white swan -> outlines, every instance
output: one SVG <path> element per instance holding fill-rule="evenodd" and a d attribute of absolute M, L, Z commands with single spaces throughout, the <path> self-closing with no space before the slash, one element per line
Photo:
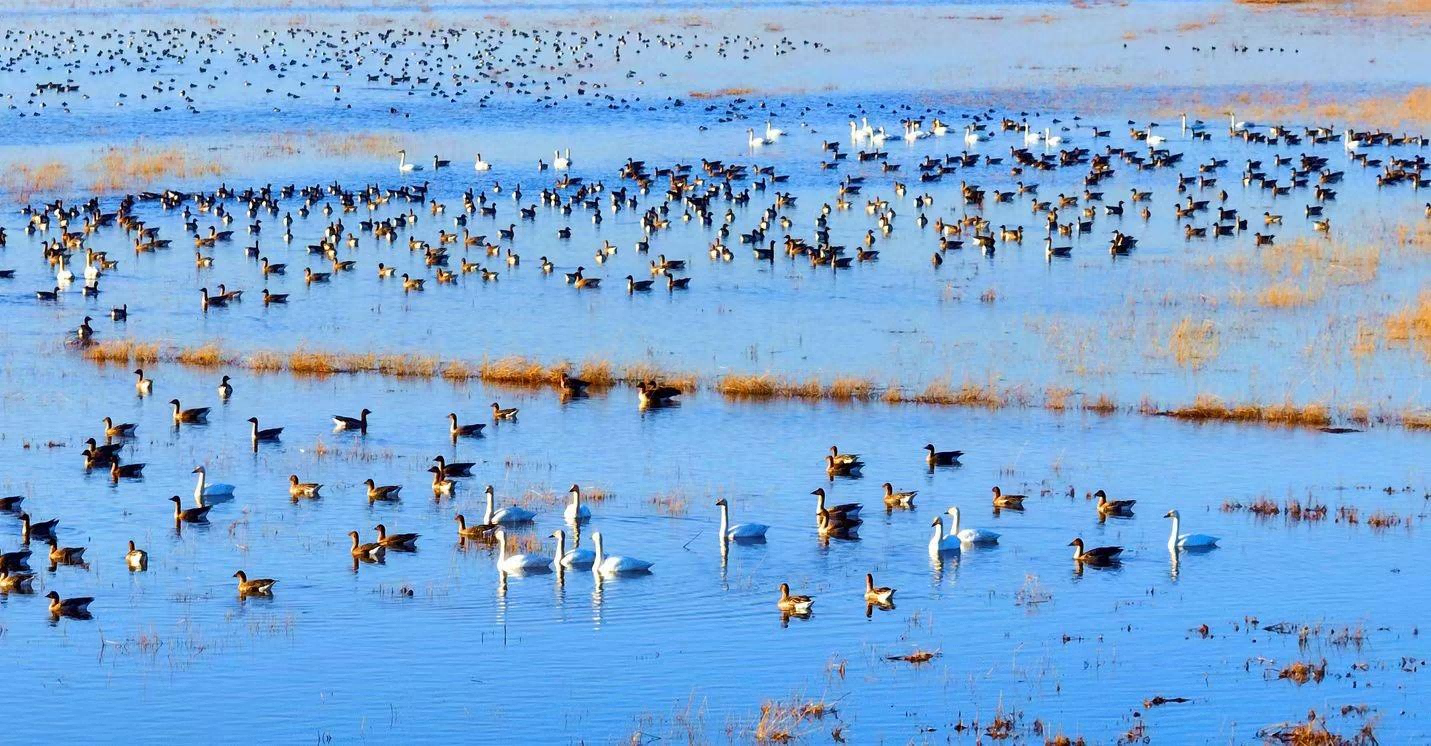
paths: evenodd
<path fill-rule="evenodd" d="M 581 503 L 580 491 L 578 485 L 573 484 L 568 492 L 571 497 L 571 501 L 567 506 L 564 512 L 564 517 L 567 522 L 573 523 L 591 520 L 591 512 L 589 508 Z"/>
<path fill-rule="evenodd" d="M 765 139 L 755 135 L 753 128 L 747 128 L 748 138 L 748 146 L 752 148 L 762 147 L 765 143 Z"/>
<path fill-rule="evenodd" d="M 406 150 L 400 150 L 398 151 L 400 158 L 399 167 L 399 171 L 406 173 L 421 170 L 421 167 L 415 164 L 409 163 L 406 162 Z"/>
<path fill-rule="evenodd" d="M 1180 516 L 1177 510 L 1172 510 L 1164 515 L 1172 520 L 1172 525 L 1168 545 L 1170 549 L 1203 549 L 1216 547 L 1220 538 L 1203 534 L 1179 534 L 1180 524 Z"/>
<path fill-rule="evenodd" d="M 565 550 L 565 534 L 563 530 L 558 529 L 550 535 L 558 540 L 554 556 L 554 561 L 564 567 L 583 569 L 591 567 L 595 561 L 595 551 L 587 549 L 574 548 L 570 551 Z"/>
<path fill-rule="evenodd" d="M 1149 146 L 1156 146 L 1164 144 L 1166 141 L 1166 137 L 1159 135 L 1148 134 L 1146 138 L 1146 141 Z"/>
<path fill-rule="evenodd" d="M 520 554 L 508 555 L 506 547 L 505 534 L 500 528 L 496 533 L 496 538 L 499 549 L 498 568 L 505 572 L 516 573 L 536 571 L 550 568 L 551 560 L 544 555 L 530 554 Z"/>
<path fill-rule="evenodd" d="M 234 486 L 226 483 L 207 483 L 205 466 L 200 465 L 191 472 L 199 475 L 194 492 L 195 503 L 201 507 L 212 504 L 226 502 L 234 500 Z"/>
<path fill-rule="evenodd" d="M 887 138 L 887 134 L 883 126 L 880 126 L 877 130 L 871 133 L 868 137 L 872 145 L 879 146 L 883 145 Z"/>
<path fill-rule="evenodd" d="M 944 534 L 942 518 L 936 517 L 932 523 L 934 530 L 928 546 L 930 554 L 936 556 L 943 554 L 958 554 L 961 550 L 961 545 L 957 536 L 948 536 Z"/>
<path fill-rule="evenodd" d="M 59 257 L 58 266 L 56 277 L 57 284 L 63 286 L 67 285 L 74 280 L 74 273 L 67 268 L 65 256 L 61 254 Z"/>
<path fill-rule="evenodd" d="M 976 145 L 980 140 L 980 136 L 974 128 L 972 124 L 965 128 L 964 142 L 968 145 Z"/>
<path fill-rule="evenodd" d="M 1031 131 L 1030 126 L 1026 124 L 1024 126 L 1024 143 L 1027 145 L 1037 144 L 1041 138 L 1041 134 L 1035 131 Z"/>
<path fill-rule="evenodd" d="M 483 159 L 481 154 L 479 152 L 476 156 L 474 163 L 474 170 L 480 172 L 490 171 L 491 167 L 491 164 Z"/>
<path fill-rule="evenodd" d="M 566 170 L 571 166 L 570 151 L 569 147 L 564 154 L 557 150 L 554 150 L 553 168 L 556 170 Z"/>
<path fill-rule="evenodd" d="M 950 535 L 957 537 L 962 544 L 986 545 L 999 543 L 1000 534 L 991 530 L 974 528 L 960 529 L 960 512 L 958 507 L 949 507 L 946 512 L 952 517 L 949 531 Z"/>
<path fill-rule="evenodd" d="M 93 284 L 100 276 L 100 270 L 93 263 L 92 251 L 87 250 L 84 273 L 87 284 Z"/>
<path fill-rule="evenodd" d="M 724 498 L 719 498 L 715 504 L 720 507 L 720 532 L 722 537 L 733 540 L 751 540 L 764 538 L 769 526 L 756 523 L 745 523 L 729 525 L 728 504 Z"/>
<path fill-rule="evenodd" d="M 623 574 L 648 573 L 653 563 L 630 557 L 617 555 L 609 556 L 604 555 L 602 535 L 598 532 L 593 532 L 593 539 L 595 546 L 595 556 L 592 568 L 594 572 L 604 576 L 611 576 Z"/>
<path fill-rule="evenodd" d="M 513 505 L 494 512 L 494 491 L 490 485 L 485 489 L 486 506 L 482 523 L 487 525 L 502 524 L 523 523 L 532 521 L 535 516 L 535 512 Z"/>
<path fill-rule="evenodd" d="M 780 137 L 784 135 L 784 131 L 773 127 L 771 121 L 767 120 L 765 127 L 765 139 L 770 142 L 775 142 Z"/>
<path fill-rule="evenodd" d="M 1055 147 L 1061 144 L 1062 140 L 1062 136 L 1055 136 L 1051 135 L 1051 129 L 1047 127 L 1045 129 L 1043 138 L 1046 146 Z"/>
<path fill-rule="evenodd" d="M 1363 143 L 1358 139 L 1353 137 L 1351 129 L 1345 129 L 1343 138 L 1344 146 L 1347 150 L 1357 150 Z"/>

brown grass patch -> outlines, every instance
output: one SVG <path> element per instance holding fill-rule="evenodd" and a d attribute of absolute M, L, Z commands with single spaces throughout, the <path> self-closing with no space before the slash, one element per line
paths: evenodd
<path fill-rule="evenodd" d="M 1418 346 L 1431 360 L 1431 292 L 1422 292 L 1413 306 L 1409 304 L 1389 317 L 1385 324 L 1386 336 L 1389 343 L 1404 346 Z"/>
<path fill-rule="evenodd" d="M 755 89 L 748 87 L 727 87 L 723 88 L 710 90 L 693 90 L 688 93 L 689 97 L 699 100 L 707 100 L 711 99 L 744 96 L 754 93 Z"/>
<path fill-rule="evenodd" d="M 1228 404 L 1217 397 L 1207 394 L 1198 394 L 1191 405 L 1167 411 L 1163 414 L 1181 419 L 1196 420 L 1211 420 L 1322 427 L 1330 424 L 1331 418 L 1327 407 L 1320 404 L 1296 405 L 1289 401 L 1279 404 L 1266 405 L 1258 403 Z"/>
<path fill-rule="evenodd" d="M 761 715 L 754 728 L 754 739 L 760 742 L 787 743 L 799 737 L 811 721 L 823 719 L 826 715 L 834 712 L 834 708 L 826 703 L 812 701 L 783 703 L 767 700 L 761 704 Z"/>
<path fill-rule="evenodd" d="M 1325 676 L 1327 664 L 1324 659 L 1319 663 L 1297 661 L 1283 668 L 1278 675 L 1278 679 L 1288 679 L 1300 685 L 1310 682 L 1320 683 Z"/>
<path fill-rule="evenodd" d="M 203 158 L 180 147 L 157 148 L 139 142 L 129 146 L 107 148 L 89 166 L 94 177 L 91 186 L 96 192 L 115 192 L 152 184 L 167 179 L 194 179 L 221 175 L 225 168 L 217 161 Z"/>
<path fill-rule="evenodd" d="M 16 164 L 10 165 L 0 183 L 14 198 L 17 203 L 28 203 L 34 196 L 52 194 L 70 183 L 71 179 L 69 167 L 61 161 L 53 160 L 38 164 Z"/>
<path fill-rule="evenodd" d="M 224 365 L 227 361 L 221 348 L 217 343 L 210 343 L 197 347 L 181 348 L 175 355 L 176 362 L 191 367 L 212 368 Z"/>
<path fill-rule="evenodd" d="M 1174 329 L 1169 340 L 1168 350 L 1178 367 L 1200 370 L 1217 357 L 1220 351 L 1218 330 L 1211 320 L 1196 322 L 1191 317 L 1184 317 Z"/>

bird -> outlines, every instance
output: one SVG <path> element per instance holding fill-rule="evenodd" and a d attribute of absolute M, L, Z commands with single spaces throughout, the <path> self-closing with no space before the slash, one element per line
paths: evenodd
<path fill-rule="evenodd" d="M 457 514 L 454 519 L 458 525 L 458 534 L 460 539 L 487 539 L 491 538 L 499 525 L 485 523 L 476 525 L 468 526 L 464 514 Z"/>
<path fill-rule="evenodd" d="M 1009 495 L 1003 494 L 997 485 L 992 488 L 993 497 L 992 502 L 995 507 L 1019 510 L 1023 510 L 1023 503 L 1027 496 L 1025 495 Z"/>
<path fill-rule="evenodd" d="M 48 557 L 51 563 L 57 565 L 76 565 L 83 564 L 83 558 L 85 551 L 85 547 L 59 547 L 56 537 L 52 536 L 48 539 L 49 550 Z"/>
<path fill-rule="evenodd" d="M 554 563 L 562 567 L 581 569 L 590 568 L 595 562 L 595 551 L 576 547 L 568 552 L 565 547 L 565 532 L 559 528 L 550 534 L 557 542 L 554 557 Z"/>
<path fill-rule="evenodd" d="M 476 437 L 481 435 L 483 430 L 486 423 L 459 424 L 458 418 L 455 412 L 450 412 L 448 416 L 449 422 L 449 430 L 450 436 L 454 439 L 461 437 Z"/>
<path fill-rule="evenodd" d="M 153 390 L 153 380 L 145 377 L 143 369 L 137 369 L 132 372 L 136 375 L 135 389 L 138 395 L 142 397 L 151 394 Z"/>
<path fill-rule="evenodd" d="M 172 408 L 172 417 L 175 424 L 184 423 L 194 424 L 206 422 L 210 408 L 206 407 L 197 408 L 183 409 L 178 399 L 173 399 L 169 402 Z"/>
<path fill-rule="evenodd" d="M 603 576 L 610 576 L 630 574 L 643 574 L 649 572 L 654 563 L 622 555 L 606 555 L 603 550 L 603 540 L 601 532 L 593 532 L 593 540 L 595 547 L 595 555 L 592 567 L 593 571 Z"/>
<path fill-rule="evenodd" d="M 271 442 L 279 440 L 284 428 L 280 427 L 274 428 L 261 429 L 259 425 L 259 421 L 256 417 L 252 417 L 247 420 L 251 425 L 251 440 L 254 444 L 261 442 Z"/>
<path fill-rule="evenodd" d="M 720 508 L 720 535 L 725 539 L 740 541 L 756 541 L 764 539 L 769 528 L 766 524 L 752 523 L 729 524 L 729 507 L 725 498 L 719 498 L 714 504 Z"/>
<path fill-rule="evenodd" d="M 0 570 L 0 594 L 19 593 L 33 593 L 32 583 L 35 577 L 33 573 L 13 572 L 6 570 Z"/>
<path fill-rule="evenodd" d="M 823 514 L 828 515 L 832 522 L 839 522 L 858 518 L 862 510 L 862 504 L 856 503 L 849 503 L 827 506 L 825 502 L 827 497 L 824 488 L 818 488 L 809 493 L 817 497 L 817 516 Z"/>
<path fill-rule="evenodd" d="M 962 544 L 987 545 L 997 544 L 1001 534 L 985 529 L 978 529 L 970 528 L 960 530 L 960 512 L 958 507 L 952 506 L 945 511 L 950 517 L 950 523 L 949 534 L 958 538 Z"/>
<path fill-rule="evenodd" d="M 957 465 L 964 452 L 959 450 L 943 451 L 936 451 L 934 445 L 931 443 L 923 447 L 927 453 L 926 460 L 929 466 Z"/>
<path fill-rule="evenodd" d="M 497 402 L 492 402 L 490 406 L 491 407 L 492 417 L 494 421 L 516 421 L 519 410 L 516 408 L 501 408 Z"/>
<path fill-rule="evenodd" d="M 415 549 L 415 543 L 421 534 L 416 533 L 388 533 L 384 524 L 380 523 L 374 527 L 378 536 L 378 543 L 386 548 L 404 551 L 411 551 Z"/>
<path fill-rule="evenodd" d="M 63 600 L 56 591 L 51 591 L 45 595 L 50 600 L 49 610 L 52 617 L 68 617 L 80 619 L 88 619 L 92 617 L 87 607 L 95 600 L 91 597 L 73 597 Z"/>
<path fill-rule="evenodd" d="M 207 516 L 213 506 L 209 505 L 184 509 L 181 505 L 181 500 L 177 495 L 171 497 L 169 500 L 175 504 L 174 513 L 175 522 L 205 523 L 209 522 Z"/>
<path fill-rule="evenodd" d="M 591 512 L 589 508 L 581 503 L 581 495 L 579 486 L 573 483 L 569 489 L 571 501 L 566 507 L 563 514 L 565 520 L 570 523 L 576 523 L 591 520 Z"/>
<path fill-rule="evenodd" d="M 105 417 L 103 420 L 105 431 L 105 436 L 109 438 L 125 438 L 134 436 L 137 425 L 133 423 L 114 423 L 110 417 Z"/>
<path fill-rule="evenodd" d="M 273 587 L 278 580 L 264 578 L 248 579 L 244 570 L 239 570 L 234 573 L 233 577 L 238 579 L 237 587 L 240 598 L 252 596 L 271 596 Z"/>
<path fill-rule="evenodd" d="M 138 548 L 133 540 L 129 540 L 128 545 L 128 550 L 124 556 L 126 564 L 130 571 L 136 572 L 147 570 L 148 552 Z"/>
<path fill-rule="evenodd" d="M 930 525 L 935 529 L 928 545 L 930 554 L 936 556 L 944 554 L 958 554 L 961 550 L 961 542 L 957 536 L 947 535 L 944 532 L 942 517 L 936 517 Z"/>
<path fill-rule="evenodd" d="M 372 413 L 370 409 L 363 408 L 357 418 L 348 417 L 340 415 L 333 415 L 334 431 L 355 430 L 365 435 L 368 428 L 368 415 Z"/>
<path fill-rule="evenodd" d="M 643 407 L 657 407 L 672 404 L 683 392 L 677 388 L 643 381 L 638 384 L 638 404 Z"/>
<path fill-rule="evenodd" d="M 402 485 L 377 485 L 374 479 L 370 478 L 364 482 L 367 488 L 367 495 L 370 502 L 375 501 L 388 501 L 398 499 L 402 488 Z"/>
<path fill-rule="evenodd" d="M 1097 510 L 1100 515 L 1124 516 L 1128 516 L 1132 514 L 1132 509 L 1137 500 L 1109 500 L 1104 490 L 1100 489 L 1093 494 L 1098 498 Z"/>
<path fill-rule="evenodd" d="M 1123 551 L 1123 547 L 1113 546 L 1096 547 L 1089 549 L 1085 549 L 1084 541 L 1080 538 L 1076 538 L 1068 545 L 1075 548 L 1073 559 L 1079 564 L 1106 565 L 1116 563 Z"/>
<path fill-rule="evenodd" d="M 291 474 L 289 480 L 289 489 L 290 497 L 294 499 L 303 498 L 314 498 L 319 497 L 319 493 L 323 485 L 316 483 L 306 483 L 300 482 L 296 474 Z"/>
<path fill-rule="evenodd" d="M 351 540 L 350 555 L 356 559 L 368 562 L 380 562 L 385 558 L 386 548 L 380 542 L 361 543 L 358 531 L 350 531 L 348 535 Z"/>
<path fill-rule="evenodd" d="M 194 492 L 194 501 L 197 506 L 201 506 L 232 501 L 234 497 L 235 486 L 231 484 L 221 483 L 208 483 L 206 469 L 203 465 L 198 465 L 190 472 L 199 475 Z"/>
<path fill-rule="evenodd" d="M 791 595 L 788 583 L 780 583 L 780 596 L 776 606 L 783 612 L 800 615 L 807 614 L 811 611 L 814 601 L 812 597 L 805 595 Z"/>
<path fill-rule="evenodd" d="M 911 507 L 919 491 L 894 491 L 891 483 L 886 482 L 882 485 L 884 492 L 883 499 L 886 507 Z"/>
<path fill-rule="evenodd" d="M 506 537 L 504 530 L 498 529 L 496 534 L 499 550 L 498 567 L 501 571 L 511 573 L 519 573 L 538 572 L 551 569 L 552 560 L 543 555 L 522 553 L 508 555 Z"/>
<path fill-rule="evenodd" d="M 867 604 L 886 606 L 891 604 L 895 593 L 895 589 L 888 587 L 875 587 L 872 573 L 866 573 L 866 585 L 864 597 Z"/>
<path fill-rule="evenodd" d="M 1163 516 L 1172 520 L 1171 531 L 1168 544 L 1170 550 L 1185 549 L 1208 549 L 1216 547 L 1220 538 L 1203 534 L 1180 534 L 1180 516 L 1178 510 L 1170 510 Z"/>
<path fill-rule="evenodd" d="M 486 505 L 483 521 L 484 524 L 507 524 L 531 522 L 535 517 L 535 512 L 513 505 L 494 511 L 494 491 L 492 486 L 488 485 L 484 490 Z"/>

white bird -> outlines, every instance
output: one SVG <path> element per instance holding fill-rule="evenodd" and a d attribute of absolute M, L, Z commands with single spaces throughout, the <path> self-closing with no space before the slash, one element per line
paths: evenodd
<path fill-rule="evenodd" d="M 1177 510 L 1172 510 L 1164 515 L 1172 520 L 1171 531 L 1168 544 L 1170 549 L 1203 549 L 1216 547 L 1220 538 L 1203 534 L 1180 534 L 1180 516 Z"/>
<path fill-rule="evenodd" d="M 399 164 L 399 171 L 406 173 L 421 170 L 421 166 L 406 162 L 406 150 L 399 150 L 400 161 Z"/>
<path fill-rule="evenodd" d="M 1166 141 L 1166 137 L 1159 135 L 1154 135 L 1150 133 L 1146 137 L 1146 141 L 1149 146 L 1156 146 L 1164 144 Z"/>
<path fill-rule="evenodd" d="M 936 556 L 943 554 L 958 554 L 961 550 L 961 544 L 957 536 L 948 536 L 944 534 L 942 518 L 936 517 L 932 523 L 934 530 L 928 546 L 931 555 Z"/>
<path fill-rule="evenodd" d="M 593 532 L 593 539 L 595 546 L 595 555 L 592 571 L 604 576 L 611 576 L 623 574 L 648 573 L 653 563 L 630 557 L 617 555 L 609 556 L 604 555 L 602 535 L 598 532 Z"/>
<path fill-rule="evenodd" d="M 491 164 L 483 159 L 480 153 L 478 153 L 474 162 L 474 170 L 480 172 L 490 171 L 491 167 Z"/>
<path fill-rule="evenodd" d="M 1041 134 L 1035 131 L 1031 131 L 1030 126 L 1025 123 L 1024 130 L 1024 144 L 1029 145 L 1038 143 L 1041 137 Z"/>
<path fill-rule="evenodd" d="M 75 276 L 67 267 L 65 258 L 62 254 L 59 256 L 58 267 L 56 274 L 56 280 L 58 285 L 65 286 L 72 282 Z"/>
<path fill-rule="evenodd" d="M 971 124 L 965 128 L 964 142 L 968 145 L 972 145 L 977 144 L 980 140 L 980 136 Z"/>
<path fill-rule="evenodd" d="M 571 497 L 571 501 L 567 506 L 564 512 L 564 517 L 567 522 L 574 523 L 590 520 L 591 516 L 591 510 L 586 506 L 581 504 L 580 490 L 577 484 L 573 484 L 568 492 Z"/>
<path fill-rule="evenodd" d="M 555 561 L 563 567 L 583 569 L 591 567 L 595 561 L 595 551 L 587 549 L 574 548 L 570 551 L 565 550 L 565 534 L 563 530 L 558 529 L 551 534 L 557 541 L 557 547 L 554 555 Z"/>
<path fill-rule="evenodd" d="M 887 134 L 882 125 L 877 130 L 871 133 L 868 137 L 872 145 L 879 146 L 883 145 L 887 138 Z"/>
<path fill-rule="evenodd" d="M 767 120 L 765 127 L 765 139 L 770 142 L 774 142 L 784 134 L 783 130 L 773 127 L 771 121 Z"/>
<path fill-rule="evenodd" d="M 1055 147 L 1061 144 L 1062 140 L 1062 136 L 1051 136 L 1051 129 L 1046 127 L 1044 131 L 1044 140 L 1047 147 Z"/>
<path fill-rule="evenodd" d="M 1001 534 L 985 529 L 979 529 L 971 528 L 960 530 L 960 512 L 958 507 L 951 507 L 946 511 L 951 517 L 951 522 L 949 532 L 951 536 L 956 536 L 962 544 L 986 545 L 998 543 Z"/>
<path fill-rule="evenodd" d="M 485 490 L 486 506 L 482 523 L 487 525 L 522 523 L 533 521 L 535 512 L 515 506 L 508 506 L 494 512 L 494 490 L 489 484 Z"/>
<path fill-rule="evenodd" d="M 194 468 L 191 473 L 199 474 L 194 493 L 195 504 L 200 507 L 217 503 L 228 502 L 234 500 L 234 486 L 226 483 L 207 483 L 205 467 L 201 465 Z"/>
<path fill-rule="evenodd" d="M 753 128 L 747 128 L 748 138 L 748 143 L 749 147 L 754 148 L 763 146 L 766 143 L 764 139 L 755 135 Z"/>
<path fill-rule="evenodd" d="M 563 155 L 560 151 L 554 151 L 553 168 L 556 170 L 566 170 L 571 166 L 570 150 L 568 147 Z"/>
<path fill-rule="evenodd" d="M 721 514 L 720 521 L 720 532 L 722 537 L 733 540 L 746 540 L 763 539 L 769 527 L 763 524 L 753 523 L 744 523 L 729 525 L 728 504 L 724 498 L 719 498 L 715 504 L 720 507 Z"/>
<path fill-rule="evenodd" d="M 505 572 L 517 573 L 537 571 L 550 568 L 551 560 L 544 555 L 530 554 L 525 553 L 508 555 L 506 550 L 505 532 L 499 529 L 495 534 L 499 549 L 498 568 Z"/>
<path fill-rule="evenodd" d="M 853 119 L 849 120 L 850 135 L 853 142 L 857 144 L 863 141 L 866 136 Z"/>

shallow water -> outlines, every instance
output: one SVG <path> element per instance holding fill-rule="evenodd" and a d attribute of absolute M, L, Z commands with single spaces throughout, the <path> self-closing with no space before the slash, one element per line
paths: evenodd
<path fill-rule="evenodd" d="M 308 378 L 153 364 L 154 395 L 136 398 L 129 366 L 94 366 L 63 338 L 88 312 L 99 337 L 256 350 L 406 351 L 471 361 L 507 355 L 651 363 L 708 377 L 728 371 L 867 376 L 884 385 L 970 380 L 1180 404 L 1208 390 L 1228 398 L 1364 403 L 1390 413 L 1427 406 L 1422 350 L 1382 343 L 1370 357 L 1346 352 L 1361 323 L 1377 325 L 1427 287 L 1426 252 L 1390 237 L 1421 222 L 1424 192 L 1375 186 L 1375 170 L 1349 163 L 1341 143 L 1276 148 L 1228 139 L 1215 119 L 1210 143 L 1188 141 L 1164 99 L 1212 95 L 1230 59 L 1179 48 L 1163 66 L 1189 71 L 1185 90 L 1142 81 L 1116 40 L 1132 27 L 1149 46 L 1187 20 L 1228 13 L 1252 31 L 1305 40 L 1309 54 L 1346 42 L 1302 15 L 1280 22 L 1218 3 L 1168 3 L 1156 22 L 1106 7 L 1070 24 L 1091 34 L 1077 41 L 1057 23 L 1016 21 L 1059 7 L 903 6 L 890 14 L 1016 15 L 997 27 L 1011 39 L 1063 39 L 1048 55 L 1086 61 L 1068 85 L 962 53 L 950 67 L 991 71 L 975 85 L 951 71 L 912 81 L 939 35 L 924 30 L 898 51 L 877 43 L 891 32 L 853 10 L 803 22 L 800 5 L 740 14 L 688 4 L 702 35 L 778 22 L 866 66 L 845 77 L 807 59 L 684 63 L 662 54 L 633 64 L 644 91 L 614 67 L 591 73 L 656 110 L 550 108 L 510 95 L 479 108 L 350 84 L 352 111 L 324 104 L 277 112 L 255 91 L 197 94 L 198 114 L 142 116 L 99 95 L 34 120 L 10 109 L 0 152 L 14 163 L 58 157 L 82 175 L 67 198 L 85 196 L 85 163 L 106 145 L 187 141 L 223 162 L 223 175 L 178 182 L 179 187 L 428 182 L 445 215 L 411 204 L 419 222 L 390 245 L 358 232 L 356 221 L 407 212 L 406 203 L 340 217 L 360 239 L 357 270 L 305 287 L 301 267 L 329 268 L 304 250 L 338 214 L 296 220 L 290 243 L 273 215 L 255 240 L 240 209 L 212 269 L 196 270 L 180 210 L 136 209 L 174 248 L 136 256 L 120 230 L 100 231 L 87 244 L 121 259 L 91 301 L 72 288 L 53 306 L 33 299 L 54 277 L 39 248 L 58 231 L 28 235 L 12 212 L 0 267 L 17 269 L 1 286 L 0 495 L 23 494 L 35 520 L 60 519 L 60 544 L 86 547 L 90 566 L 46 569 L 36 542 L 36 591 L 95 597 L 93 621 L 48 619 L 42 596 L 0 595 L 0 655 L 31 712 L 6 731 L 19 742 L 37 740 L 81 706 L 93 741 L 397 738 L 548 741 L 751 740 L 763 701 L 826 701 L 835 712 L 791 727 L 809 741 L 975 741 L 999 713 L 1014 714 L 1016 741 L 1065 734 L 1110 743 L 1141 721 L 1155 742 L 1250 742 L 1270 724 L 1321 713 L 1335 732 L 1352 734 L 1369 718 L 1383 744 L 1424 739 L 1424 604 L 1427 435 L 1389 425 L 1347 435 L 1090 412 L 727 400 L 703 388 L 674 408 L 642 411 L 626 387 L 564 402 L 551 391 L 366 375 Z M 1247 236 L 1185 241 L 1171 211 L 1177 169 L 1120 173 L 1101 187 L 1111 202 L 1132 189 L 1155 190 L 1153 219 L 1102 215 L 1068 260 L 1046 261 L 1027 196 L 981 209 L 992 225 L 1029 225 L 1030 238 L 986 256 L 970 246 L 931 270 L 934 233 L 914 225 L 916 193 L 933 195 L 928 217 L 959 217 L 958 181 L 1002 189 L 1037 180 L 1041 199 L 1082 190 L 1081 167 L 1022 177 L 987 163 L 920 185 L 919 160 L 963 150 L 962 122 L 986 109 L 1061 128 L 1066 145 L 1132 147 L 1127 120 L 1158 120 L 1189 174 L 1206 158 L 1228 158 L 1218 182 L 1244 216 L 1286 212 L 1277 241 L 1321 240 L 1301 214 L 1306 194 L 1273 199 L 1239 182 L 1245 160 L 1317 152 L 1348 173 L 1332 206 L 1336 243 L 1379 245 L 1377 269 L 1352 283 L 1307 270 L 1322 295 L 1306 307 L 1275 310 L 1247 300 L 1276 279 Z M 577 212 L 521 221 L 509 192 L 520 183 L 528 206 L 553 177 L 534 168 L 555 147 L 573 147 L 575 175 L 619 189 L 616 171 L 629 156 L 660 166 L 709 158 L 772 166 L 790 179 L 732 208 L 731 263 L 707 259 L 711 230 L 677 218 L 639 255 L 640 210 Z M 492 548 L 457 543 L 453 515 L 480 516 L 489 482 L 503 505 L 518 500 L 540 512 L 534 525 L 517 530 L 551 551 L 567 484 L 606 491 L 581 539 L 600 530 L 610 551 L 655 561 L 654 574 L 596 582 L 588 571 L 500 579 Z M 873 224 L 863 200 L 886 197 L 898 216 L 877 261 L 837 273 L 779 255 L 772 269 L 737 241 L 779 191 L 795 195 L 790 234 L 806 236 L 845 174 L 868 177 L 850 211 L 830 214 L 833 241 L 853 248 Z M 517 222 L 518 268 L 469 252 L 502 278 L 439 287 L 405 240 L 452 230 L 465 188 L 486 192 L 500 213 L 468 222 L 474 234 Z M 887 144 L 897 176 L 859 163 L 822 171 L 820 140 L 847 140 L 846 118 L 861 109 L 877 125 L 931 109 L 953 125 L 949 137 Z M 420 164 L 440 152 L 454 167 L 402 177 L 387 153 L 328 156 L 305 133 L 392 131 Z M 1274 56 L 1247 83 L 1398 86 L 1407 68 L 1352 63 L 1325 74 Z M 104 416 L 140 425 L 124 460 L 148 464 L 142 481 L 83 471 L 79 451 Z M 966 526 L 1000 531 L 1000 543 L 934 563 L 926 550 L 931 520 L 956 504 Z M 168 495 L 190 497 L 197 464 L 237 491 L 205 524 L 174 529 Z M 1206 368 L 1175 365 L 1165 348 L 1173 325 L 1208 317 L 1220 328 L 1218 354 Z M 814 529 L 814 487 L 867 508 L 857 541 L 819 540 Z M 690 291 L 627 296 L 620 282 L 660 253 L 689 262 Z M 375 523 L 423 537 L 381 565 L 350 565 L 346 532 L 372 537 Z M 431 500 L 425 469 L 435 454 L 479 464 L 452 500 Z M 770 524 L 767 543 L 719 548 L 715 499 L 728 499 L 734 520 Z M 444 416 L 486 423 L 491 401 L 522 408 L 519 420 L 452 444 Z M 1265 499 L 1328 507 L 1324 519 L 1262 518 L 1223 506 Z M 1179 509 L 1184 530 L 1222 537 L 1215 551 L 1169 555 L 1165 511 Z M 290 273 L 265 283 L 291 303 L 265 308 L 257 296 L 265 281 L 241 248 L 252 241 Z M 1121 567 L 1077 571 L 1068 542 L 1126 547 Z M 187 9 L 156 9 L 157 18 L 117 21 L 98 10 L 76 11 L 74 23 L 98 29 L 185 20 Z M 869 462 L 862 479 L 827 479 L 821 461 L 831 443 Z M 606 280 L 591 294 L 538 272 L 539 255 Z M 780 582 L 817 599 L 811 618 L 783 620 L 775 605 Z M 674 108 L 654 102 L 743 82 L 761 92 Z M 197 288 L 221 283 L 248 291 L 242 304 L 201 313 Z M 1135 518 L 1098 521 L 1091 492 L 1138 501 Z M 231 574 L 279 579 L 273 599 L 237 599 Z M 489 10 L 540 27 L 558 12 L 442 7 L 461 23 Z M 208 424 L 170 428 L 169 398 L 213 409 Z M 863 573 L 898 590 L 894 610 L 865 610 Z M 790 134 L 778 144 L 750 153 L 743 133 L 770 118 Z M 1326 679 L 1300 686 L 1277 676 L 1286 664 L 1326 659 Z M 919 492 L 914 511 L 880 511 L 883 481 Z M 429 279 L 423 294 L 375 276 L 378 260 Z M 375 410 L 367 436 L 332 432 L 329 417 Z M 921 445 L 966 451 L 962 466 L 927 471 Z M 371 24 L 354 10 L 310 9 L 316 27 Z M 249 448 L 247 417 L 285 430 L 281 442 Z M 991 510 L 991 486 L 1029 495 L 1025 512 Z M 369 504 L 362 480 L 405 486 L 401 502 Z M 1131 256 L 1109 257 L 1106 237 L 1115 227 L 1141 239 Z M 286 475 L 324 484 L 321 500 L 291 501 Z M 147 573 L 127 573 L 121 558 L 131 538 L 151 554 Z M 0 84 L 18 94 L 55 75 L 29 67 Z M 1387 57 L 1406 54 L 1414 33 L 1383 29 Z M 1023 138 L 1005 132 L 976 151 L 1005 157 Z M 0 551 L 17 547 L 18 520 L 0 516 Z M 235 377 L 235 396 L 220 403 L 213 390 L 223 372 Z M 939 654 L 921 666 L 886 659 L 918 650 Z M 668 10 L 618 9 L 613 25 Z M 1374 148 L 1375 158 L 1425 153 L 1410 147 Z M 592 254 L 606 240 L 620 250 L 600 267 Z M 478 151 L 495 167 L 477 176 L 467 159 Z M 131 319 L 112 324 L 106 311 L 124 302 Z M 1400 519 L 1388 529 L 1368 525 L 1376 512 Z M 1152 707 L 1154 695 L 1192 700 Z"/>

